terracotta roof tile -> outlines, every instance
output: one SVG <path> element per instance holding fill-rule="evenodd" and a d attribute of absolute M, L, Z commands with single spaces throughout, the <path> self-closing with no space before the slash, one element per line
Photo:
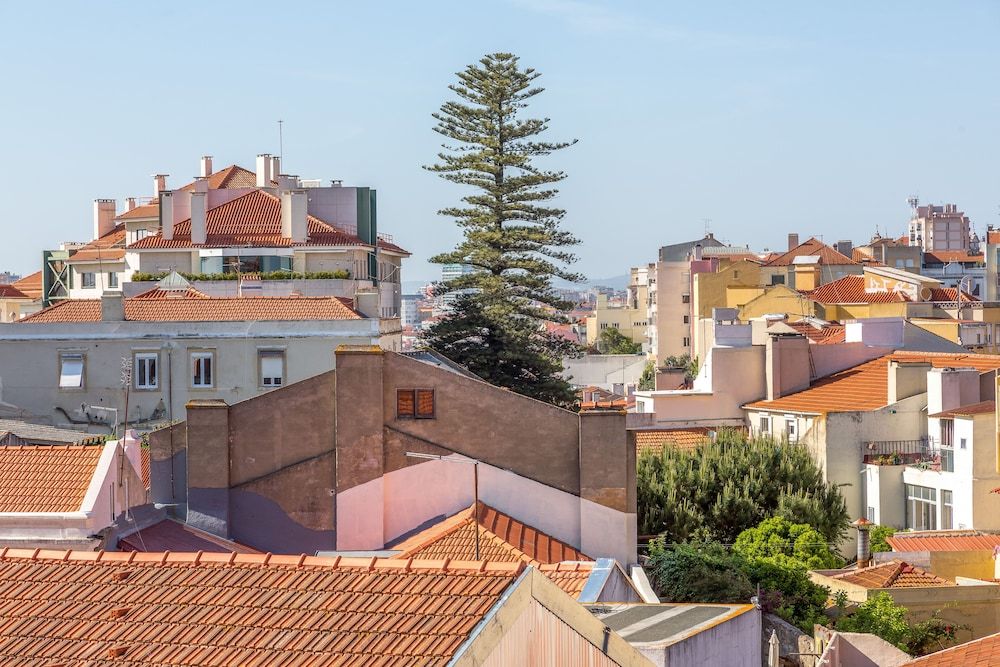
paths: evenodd
<path fill-rule="evenodd" d="M 767 261 L 765 266 L 791 266 L 795 258 L 809 256 L 818 256 L 820 265 L 855 265 L 859 263 L 841 253 L 815 238 L 811 238 L 794 248 Z"/>
<path fill-rule="evenodd" d="M 993 667 L 1000 664 L 1000 633 L 998 633 L 924 656 L 902 664 L 906 666 L 923 667 Z"/>
<path fill-rule="evenodd" d="M 223 539 L 173 520 L 166 519 L 119 538 L 118 551 L 155 552 L 186 552 L 195 553 L 199 551 L 218 553 L 262 553 L 250 547 L 233 541 Z"/>
<path fill-rule="evenodd" d="M 557 585 L 561 589 L 573 598 L 579 597 L 593 571 L 594 562 L 565 562 L 549 564 L 542 564 L 537 566 L 538 570 Z"/>
<path fill-rule="evenodd" d="M 131 297 L 129 299 L 174 299 L 178 298 L 195 299 L 200 299 L 211 298 L 202 292 L 192 287 L 188 287 L 184 289 L 167 289 L 158 287 L 154 287 L 153 289 Z"/>
<path fill-rule="evenodd" d="M 813 382 L 809 388 L 771 401 L 758 401 L 747 404 L 744 408 L 816 414 L 875 410 L 888 405 L 888 369 L 890 360 L 905 362 L 926 362 L 937 368 L 956 367 L 971 367 L 983 372 L 1000 369 L 1000 356 L 992 355 L 909 352 L 894 353 L 819 379 Z"/>
<path fill-rule="evenodd" d="M 567 561 L 592 560 L 574 548 L 480 502 L 478 515 L 479 523 L 480 558 L 497 562 L 522 562 L 534 565 Z M 392 547 L 402 552 L 394 558 L 455 559 L 471 559 L 475 557 L 475 543 L 476 529 L 471 507 L 440 522 Z"/>
<path fill-rule="evenodd" d="M 159 202 L 155 200 L 136 207 L 117 216 L 115 220 L 128 220 L 150 218 L 158 218 L 159 214 Z"/>
<path fill-rule="evenodd" d="M 958 288 L 931 288 L 931 297 L 927 300 L 934 302 L 954 302 L 958 300 Z M 979 302 L 980 299 L 963 290 L 961 294 L 961 298 L 963 302 Z"/>
<path fill-rule="evenodd" d="M 257 187 L 256 178 L 256 173 L 234 164 L 217 171 L 208 176 L 208 185 L 209 189 L 228 189 L 251 188 Z M 178 189 L 188 191 L 194 190 L 195 182 L 191 182 Z"/>
<path fill-rule="evenodd" d="M 785 324 L 797 332 L 807 337 L 812 343 L 821 344 L 832 344 L 843 343 L 846 338 L 846 329 L 844 325 L 838 324 L 832 324 L 818 328 L 806 321 L 798 321 L 794 322 L 785 322 Z"/>
<path fill-rule="evenodd" d="M 861 586 L 870 589 L 899 588 L 952 586 L 957 585 L 952 582 L 927 572 L 920 568 L 902 561 L 894 560 L 885 563 L 836 575 L 832 579 Z"/>
<path fill-rule="evenodd" d="M 17 281 L 12 285 L 33 299 L 41 298 L 43 289 L 42 272 L 38 271 Z"/>
<path fill-rule="evenodd" d="M 649 452 L 659 454 L 665 445 L 678 449 L 695 449 L 710 441 L 712 431 L 717 430 L 707 427 L 689 427 L 687 428 L 665 429 L 651 429 L 635 430 L 636 448 L 637 455 Z"/>
<path fill-rule="evenodd" d="M 104 449 L 104 445 L 10 445 L 0 447 L 0 512 L 75 512 L 80 510 Z"/>
<path fill-rule="evenodd" d="M 976 403 L 962 406 L 934 414 L 927 415 L 932 418 L 951 418 L 995 413 L 996 409 L 996 405 L 995 401 L 984 401 Z"/>
<path fill-rule="evenodd" d="M 156 296 L 126 298 L 124 305 L 126 321 L 167 322 L 252 321 L 349 320 L 363 318 L 352 308 L 350 300 L 336 297 L 207 297 L 203 296 L 165 297 Z M 101 300 L 76 299 L 63 301 L 17 321 L 17 323 L 43 323 L 100 322 L 102 315 Z"/>
<path fill-rule="evenodd" d="M 416 561 L 206 553 L 184 554 L 29 551 L 4 549 L 0 554 L 0 655 L 7 664 L 30 664 L 239 665 L 446 665 L 471 632 L 519 576 L 524 564 Z"/>
<path fill-rule="evenodd" d="M 898 533 L 886 538 L 893 550 L 899 552 L 928 551 L 992 551 L 1000 545 L 1000 534 L 988 534 L 975 531 L 924 531 L 912 533 Z"/>
<path fill-rule="evenodd" d="M 29 299 L 30 297 L 16 287 L 10 284 L 0 284 L 0 298 L 9 299 L 13 298 L 16 299 Z"/>
<path fill-rule="evenodd" d="M 939 250 L 924 253 L 924 264 L 944 264 L 952 262 L 967 263 L 982 263 L 984 260 L 984 254 L 972 254 L 965 250 Z"/>
<path fill-rule="evenodd" d="M 885 291 L 869 292 L 865 290 L 865 276 L 849 275 L 822 285 L 814 290 L 801 292 L 807 297 L 820 303 L 830 304 L 837 303 L 853 304 L 860 303 L 895 303 L 911 301 L 908 297 L 902 293 Z"/>
<path fill-rule="evenodd" d="M 280 199 L 264 190 L 255 190 L 209 210 L 206 215 L 206 243 L 198 245 L 192 244 L 190 218 L 175 224 L 173 239 L 168 240 L 158 234 L 146 236 L 127 247 L 134 249 L 249 246 L 254 247 L 329 246 L 353 246 L 370 247 L 355 234 L 338 228 L 311 216 L 307 216 L 308 241 L 294 244 L 291 239 L 281 235 Z M 379 248 L 405 253 L 403 249 L 390 242 L 379 240 Z"/>
<path fill-rule="evenodd" d="M 151 453 L 148 446 L 140 446 L 140 475 L 145 489 L 149 490 L 151 486 Z"/>

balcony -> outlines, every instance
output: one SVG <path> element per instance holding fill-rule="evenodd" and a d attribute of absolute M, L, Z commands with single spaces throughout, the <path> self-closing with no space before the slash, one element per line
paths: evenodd
<path fill-rule="evenodd" d="M 954 450 L 950 443 L 944 443 L 936 438 L 923 437 L 917 439 L 903 440 L 867 441 L 864 453 L 865 464 L 884 465 L 908 465 L 927 470 L 954 472 Z"/>

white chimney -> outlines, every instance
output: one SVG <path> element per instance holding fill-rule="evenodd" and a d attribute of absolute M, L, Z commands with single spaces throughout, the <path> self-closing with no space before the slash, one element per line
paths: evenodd
<path fill-rule="evenodd" d="M 281 214 L 282 236 L 291 239 L 293 243 L 305 243 L 308 239 L 307 217 L 308 197 L 304 190 L 294 190 L 281 193 Z"/>
<path fill-rule="evenodd" d="M 133 210 L 136 206 L 136 198 L 134 197 L 128 197 L 127 200 L 127 211 L 129 211 Z"/>
<path fill-rule="evenodd" d="M 116 201 L 113 199 L 98 199 L 94 201 L 93 213 L 94 227 L 94 240 L 102 237 L 113 230 L 115 225 L 114 219 L 116 214 Z"/>
<path fill-rule="evenodd" d="M 979 373 L 975 368 L 933 368 L 927 372 L 927 414 L 931 415 L 963 406 L 981 402 L 980 390 Z"/>
<path fill-rule="evenodd" d="M 161 235 L 164 240 L 172 240 L 174 228 L 174 201 L 173 192 L 167 191 L 160 196 L 159 213 L 160 213 Z"/>
<path fill-rule="evenodd" d="M 154 178 L 153 195 L 154 198 L 159 197 L 160 193 L 166 190 L 166 184 L 167 174 L 156 174 L 152 177 Z"/>
<path fill-rule="evenodd" d="M 191 196 L 191 243 L 196 245 L 205 244 L 207 233 L 206 226 L 206 194 L 203 192 L 193 192 Z"/>
<path fill-rule="evenodd" d="M 301 188 L 299 182 L 297 175 L 290 175 L 284 174 L 277 177 L 278 187 L 279 192 L 284 192 Z"/>
<path fill-rule="evenodd" d="M 271 187 L 273 178 L 272 169 L 273 165 L 270 154 L 258 154 L 256 161 L 256 187 Z"/>
<path fill-rule="evenodd" d="M 280 158 L 277 156 L 272 156 L 272 162 L 271 171 L 272 179 L 277 179 L 280 174 L 281 176 L 281 171 Z"/>
<path fill-rule="evenodd" d="M 213 173 L 212 160 L 212 156 L 207 155 L 201 157 L 201 170 L 200 175 L 203 177 L 207 177 Z"/>
<path fill-rule="evenodd" d="M 209 189 L 209 184 L 208 179 L 205 175 L 201 176 L 195 177 L 194 186 L 194 192 L 207 193 Z"/>

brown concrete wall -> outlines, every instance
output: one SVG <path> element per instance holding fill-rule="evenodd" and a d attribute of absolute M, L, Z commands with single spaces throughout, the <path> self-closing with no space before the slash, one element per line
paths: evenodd
<path fill-rule="evenodd" d="M 230 407 L 231 484 L 236 486 L 333 451 L 335 440 L 336 406 L 334 398 L 335 388 L 335 370 L 325 373 L 234 405 Z"/>
<path fill-rule="evenodd" d="M 543 483 L 579 495 L 579 422 L 576 414 L 493 386 L 479 380 L 465 377 L 401 355 L 385 354 L 384 362 L 382 409 L 387 427 Z M 426 420 L 396 419 L 396 388 L 429 388 L 435 391 L 436 418 Z M 337 360 L 338 374 L 343 372 L 342 363 L 350 360 L 350 355 L 342 356 L 338 351 Z M 339 393 L 352 394 L 360 389 L 353 382 L 347 390 L 341 383 Z M 365 412 L 366 406 L 362 401 L 351 405 L 354 413 Z M 338 454 L 344 437 L 338 423 Z M 354 420 L 341 413 L 340 424 Z M 622 438 L 625 430 L 623 418 L 621 425 Z"/>
<path fill-rule="evenodd" d="M 229 407 L 224 401 L 214 400 L 190 401 L 186 406 L 188 440 L 192 445 L 187 454 L 188 509 L 187 522 L 196 527 L 229 538 L 229 511 L 228 492 L 230 484 L 229 419 Z"/>
<path fill-rule="evenodd" d="M 381 477 L 384 473 L 383 418 L 383 368 L 386 355 L 378 348 L 366 347 L 347 350 L 340 348 L 336 354 L 337 381 L 336 388 L 336 446 L 337 456 L 336 489 L 340 492 Z"/>
<path fill-rule="evenodd" d="M 186 474 L 187 426 L 185 422 L 180 422 L 152 432 L 147 437 L 150 453 L 150 502 L 173 504 L 177 503 L 186 504 L 187 492 Z"/>
<path fill-rule="evenodd" d="M 588 500 L 622 512 L 636 513 L 636 470 L 634 434 L 625 430 L 625 413 L 614 411 L 592 411 L 580 413 L 580 496 Z"/>

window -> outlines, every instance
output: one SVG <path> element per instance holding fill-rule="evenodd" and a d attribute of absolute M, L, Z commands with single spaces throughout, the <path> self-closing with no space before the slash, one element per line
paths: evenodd
<path fill-rule="evenodd" d="M 83 289 L 92 289 L 96 287 L 96 274 L 92 272 L 84 272 L 80 274 L 81 276 L 81 285 Z"/>
<path fill-rule="evenodd" d="M 941 516 L 941 530 L 947 530 L 954 528 L 953 494 L 952 490 L 947 490 L 941 489 L 941 496 L 942 505 Z"/>
<path fill-rule="evenodd" d="M 284 384 L 285 368 L 285 356 L 283 351 L 279 350 L 259 350 L 258 355 L 260 382 L 260 386 L 267 388 L 282 386 Z"/>
<path fill-rule="evenodd" d="M 761 416 L 759 422 L 759 432 L 762 434 L 766 434 L 770 432 L 771 420 L 769 416 Z"/>
<path fill-rule="evenodd" d="M 619 323 L 617 322 L 611 324 L 614 329 L 619 329 Z"/>
<path fill-rule="evenodd" d="M 906 523 L 908 529 L 919 530 L 937 530 L 936 509 L 937 491 L 932 488 L 906 484 L 905 489 L 907 501 L 906 507 L 907 515 Z"/>
<path fill-rule="evenodd" d="M 967 438 L 962 437 L 964 438 L 960 438 L 960 449 L 964 450 L 965 449 L 967 448 Z"/>
<path fill-rule="evenodd" d="M 789 442 L 797 442 L 797 420 L 794 418 L 786 418 L 786 432 L 787 438 Z"/>
<path fill-rule="evenodd" d="M 195 388 L 212 388 L 214 385 L 214 353 L 210 351 L 200 351 L 191 353 L 192 371 L 191 387 Z"/>
<path fill-rule="evenodd" d="M 690 345 L 690 338 L 688 337 L 683 337 L 682 347 L 689 347 Z"/>
<path fill-rule="evenodd" d="M 113 272 L 108 272 L 108 288 L 115 289 L 119 287 L 119 282 L 117 273 Z"/>
<path fill-rule="evenodd" d="M 133 375 L 135 379 L 135 388 L 142 390 L 153 390 L 158 388 L 158 353 L 153 352 L 151 353 L 136 353 L 133 370 Z"/>
<path fill-rule="evenodd" d="M 951 448 L 940 448 L 941 455 L 940 468 L 942 472 L 954 472 L 954 450 Z"/>
<path fill-rule="evenodd" d="M 602 330 L 604 330 L 608 328 L 608 323 L 606 322 L 601 322 L 599 328 Z"/>
<path fill-rule="evenodd" d="M 683 322 L 684 324 L 688 324 L 690 322 L 690 318 L 689 315 L 684 315 L 683 318 Z"/>
<path fill-rule="evenodd" d="M 953 447 L 954 433 L 954 421 L 951 419 L 940 419 L 940 443 L 942 447 Z"/>
<path fill-rule="evenodd" d="M 84 387 L 84 356 L 80 353 L 61 353 L 59 358 L 60 362 L 60 368 L 59 387 L 62 389 L 74 389 Z"/>
<path fill-rule="evenodd" d="M 771 286 L 777 285 L 781 285 L 785 284 L 785 276 L 781 275 L 771 275 Z"/>
<path fill-rule="evenodd" d="M 435 398 L 433 389 L 397 389 L 397 419 L 435 419 Z"/>
<path fill-rule="evenodd" d="M 733 277 L 734 279 L 738 279 L 739 277 L 739 272 L 738 270 L 734 270 L 733 273 Z"/>
<path fill-rule="evenodd" d="M 691 303 L 690 302 L 690 294 L 686 294 L 682 295 L 682 303 L 687 304 Z"/>
<path fill-rule="evenodd" d="M 867 517 L 866 515 L 867 520 L 873 523 L 876 523 L 875 512 L 875 508 L 869 505 L 867 508 Z"/>

